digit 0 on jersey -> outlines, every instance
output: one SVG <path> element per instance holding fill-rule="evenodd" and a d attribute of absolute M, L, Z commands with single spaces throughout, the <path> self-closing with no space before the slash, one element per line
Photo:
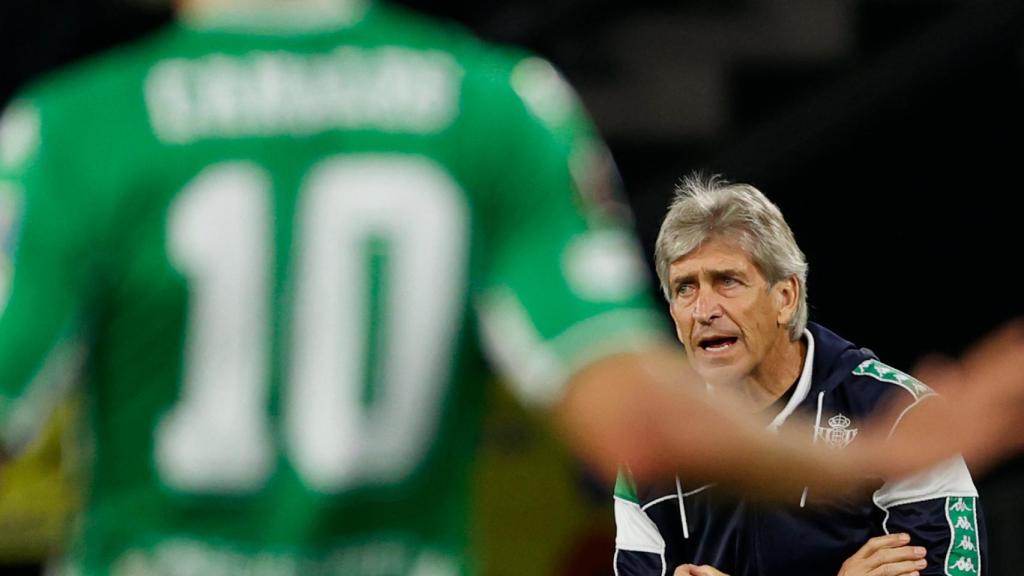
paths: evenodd
<path fill-rule="evenodd" d="M 458 30 L 378 5 L 315 20 L 316 29 L 242 18 L 183 22 L 148 40 L 47 80 L 13 104 L 0 122 L 0 199 L 5 283 L 0 320 L 0 433 L 8 450 L 26 442 L 64 386 L 55 366 L 81 358 L 88 419 L 83 443 L 90 452 L 88 504 L 77 525 L 66 568 L 77 574 L 315 574 L 374 575 L 471 573 L 465 523 L 468 481 L 486 374 L 479 341 L 524 401 L 542 406 L 556 400 L 568 375 L 587 361 L 660 338 L 660 320 L 647 301 L 647 283 L 632 240 L 600 205 L 599 168 L 603 153 L 569 90 L 545 62 L 484 46 Z"/>

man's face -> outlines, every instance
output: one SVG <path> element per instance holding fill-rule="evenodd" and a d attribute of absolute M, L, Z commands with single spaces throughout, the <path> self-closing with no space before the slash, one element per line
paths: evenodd
<path fill-rule="evenodd" d="M 769 287 L 768 282 L 739 243 L 732 240 L 713 237 L 704 242 L 698 249 L 672 263 L 669 270 L 669 283 L 672 295 L 670 309 L 679 339 L 684 346 L 695 370 L 709 383 L 718 384 L 734 383 L 748 377 L 770 372 L 774 367 L 770 365 L 778 356 L 777 352 L 789 341 L 788 322 L 795 311 L 797 286 L 795 279 L 784 280 Z"/>

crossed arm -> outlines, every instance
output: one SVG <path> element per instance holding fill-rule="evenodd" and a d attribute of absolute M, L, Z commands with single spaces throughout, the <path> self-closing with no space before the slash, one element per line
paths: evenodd
<path fill-rule="evenodd" d="M 909 535 L 900 533 L 870 538 L 864 545 L 843 564 L 837 576 L 918 576 L 928 563 L 924 560 L 926 553 L 925 548 L 911 545 Z M 684 564 L 675 569 L 673 576 L 730 576 L 709 565 L 700 565 Z"/>

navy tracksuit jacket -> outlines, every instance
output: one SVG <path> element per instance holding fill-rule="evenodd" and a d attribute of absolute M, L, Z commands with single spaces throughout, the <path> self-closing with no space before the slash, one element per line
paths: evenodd
<path fill-rule="evenodd" d="M 958 457 L 905 479 L 886 483 L 878 482 L 877 489 L 841 502 L 821 503 L 812 492 L 795 493 L 783 505 L 756 505 L 731 497 L 712 486 L 698 486 L 687 483 L 684 471 L 672 482 L 657 486 L 636 486 L 626 472 L 620 476 L 615 495 L 616 537 L 615 571 L 618 576 L 670 576 L 677 565 L 686 563 L 711 565 L 732 576 L 835 576 L 843 562 L 873 536 L 904 531 L 911 535 L 911 545 L 926 546 L 928 566 L 921 575 L 982 575 L 986 551 L 984 524 L 975 486 L 962 459 Z M 857 429 L 872 413 L 897 402 L 907 412 L 934 393 L 921 382 L 878 361 L 870 351 L 856 347 L 821 326 L 810 323 L 805 334 L 808 352 L 803 371 L 784 406 L 772 406 L 777 412 L 769 428 L 805 425 L 808 442 L 826 443 L 838 450 L 857 440 Z M 787 422 L 791 414 L 800 414 L 804 419 Z"/>

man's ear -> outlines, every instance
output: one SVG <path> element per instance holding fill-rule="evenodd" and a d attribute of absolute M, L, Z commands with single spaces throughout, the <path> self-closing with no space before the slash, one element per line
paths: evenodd
<path fill-rule="evenodd" d="M 778 325 L 788 325 L 796 313 L 800 299 L 800 286 L 795 276 L 791 276 L 776 283 L 772 288 L 772 296 L 774 300 L 778 311 L 777 318 Z"/>

